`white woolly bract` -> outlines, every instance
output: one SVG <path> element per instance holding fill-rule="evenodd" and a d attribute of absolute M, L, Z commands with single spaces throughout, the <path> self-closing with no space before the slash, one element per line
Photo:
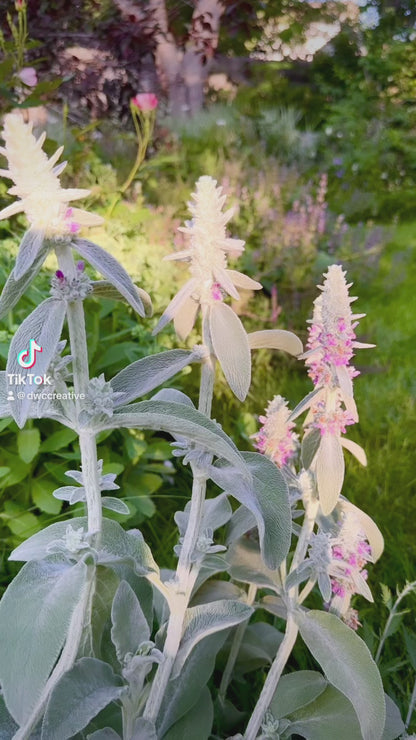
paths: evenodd
<path fill-rule="evenodd" d="M 69 202 L 89 195 L 90 191 L 83 189 L 65 189 L 61 187 L 58 175 L 63 170 L 65 163 L 55 166 L 63 151 L 63 147 L 59 148 L 49 160 L 42 148 L 46 133 L 37 140 L 32 133 L 32 124 L 26 124 L 20 114 L 11 113 L 4 118 L 3 138 L 6 146 L 0 149 L 0 153 L 7 158 L 9 168 L 0 170 L 0 175 L 12 180 L 15 184 L 7 191 L 21 199 L 0 211 L 0 220 L 24 211 L 32 229 L 43 233 L 46 238 L 61 238 L 77 231 L 81 225 L 94 226 L 103 222 L 102 218 L 81 210 L 68 208 Z"/>
<path fill-rule="evenodd" d="M 340 265 L 330 265 L 326 274 L 323 285 L 319 286 L 323 293 L 314 301 L 314 311 L 312 323 L 323 325 L 327 332 L 336 334 L 339 330 L 339 320 L 344 319 L 347 329 L 351 329 L 352 320 L 359 317 L 352 315 L 350 304 L 357 299 L 349 296 L 349 289 L 352 284 L 347 284 L 345 277 L 346 273 Z"/>
<path fill-rule="evenodd" d="M 193 201 L 187 203 L 193 218 L 179 229 L 189 238 L 189 244 L 187 248 L 165 257 L 166 260 L 188 261 L 191 277 L 174 297 L 166 309 L 154 331 L 157 334 L 169 321 L 174 320 L 177 333 L 183 340 L 187 337 L 195 322 L 200 305 L 211 306 L 223 301 L 227 294 L 237 300 L 240 298 L 237 288 L 252 290 L 262 289 L 262 285 L 248 276 L 227 267 L 227 256 L 238 256 L 244 250 L 244 241 L 226 236 L 226 225 L 234 213 L 232 208 L 224 213 L 222 211 L 226 198 L 216 181 L 209 176 L 201 176 L 197 182 L 195 191 L 192 195 Z"/>

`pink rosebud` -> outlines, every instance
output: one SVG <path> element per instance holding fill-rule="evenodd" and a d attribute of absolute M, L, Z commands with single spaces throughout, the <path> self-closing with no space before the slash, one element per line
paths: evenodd
<path fill-rule="evenodd" d="M 158 105 L 158 100 L 157 96 L 153 93 L 140 93 L 131 99 L 131 104 L 137 108 L 141 111 L 145 113 L 155 109 Z"/>
<path fill-rule="evenodd" d="M 26 67 L 21 69 L 18 75 L 21 81 L 26 85 L 30 87 L 36 86 L 38 82 L 36 70 L 32 67 Z"/>

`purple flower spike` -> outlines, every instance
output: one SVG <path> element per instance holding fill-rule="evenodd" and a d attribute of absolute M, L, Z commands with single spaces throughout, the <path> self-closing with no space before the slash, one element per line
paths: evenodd
<path fill-rule="evenodd" d="M 65 277 L 63 272 L 61 270 L 57 270 L 55 274 L 57 279 L 60 281 L 64 281 Z"/>
<path fill-rule="evenodd" d="M 81 272 L 83 272 L 85 268 L 85 264 L 84 261 L 80 260 L 79 262 L 78 260 L 77 267 L 76 265 L 78 271 Z"/>

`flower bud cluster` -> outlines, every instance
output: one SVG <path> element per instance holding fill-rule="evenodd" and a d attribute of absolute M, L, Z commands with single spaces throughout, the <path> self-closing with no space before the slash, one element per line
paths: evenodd
<path fill-rule="evenodd" d="M 118 398 L 122 394 L 113 390 L 111 383 L 106 381 L 103 373 L 98 377 L 92 378 L 89 382 L 83 409 L 80 415 L 80 419 L 81 423 L 87 423 L 95 417 L 100 417 L 104 416 L 109 418 L 113 417 L 114 403 Z"/>
<path fill-rule="evenodd" d="M 57 270 L 51 281 L 51 296 L 70 302 L 78 300 L 83 300 L 92 293 L 93 289 L 92 281 L 84 271 L 84 264 L 81 260 L 77 265 L 76 272 L 76 277 L 71 279 L 67 278 L 61 270 Z"/>

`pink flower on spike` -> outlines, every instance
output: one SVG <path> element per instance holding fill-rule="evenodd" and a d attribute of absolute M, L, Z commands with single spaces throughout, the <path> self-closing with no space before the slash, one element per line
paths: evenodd
<path fill-rule="evenodd" d="M 157 96 L 153 93 L 139 93 L 131 99 L 131 104 L 144 113 L 148 112 L 155 109 L 158 105 L 158 100 Z"/>
<path fill-rule="evenodd" d="M 268 404 L 265 416 L 260 416 L 259 419 L 262 424 L 261 430 L 252 437 L 255 439 L 255 446 L 259 451 L 271 459 L 279 468 L 289 463 L 296 453 L 298 445 L 297 443 L 298 435 L 292 431 L 295 425 L 294 423 L 289 421 L 290 411 L 284 398 L 278 395 Z"/>
<path fill-rule="evenodd" d="M 341 520 L 338 533 L 332 539 L 332 558 L 328 570 L 331 581 L 332 596 L 329 605 L 329 609 L 337 614 L 353 629 L 358 629 L 358 613 L 350 607 L 351 598 L 356 594 L 364 596 L 367 600 L 372 601 L 372 595 L 367 583 L 368 574 L 365 568 L 368 562 L 373 562 L 371 548 L 361 527 L 359 520 L 353 514 L 344 514 Z"/>
<path fill-rule="evenodd" d="M 18 75 L 20 79 L 26 86 L 33 87 L 37 85 L 38 81 L 36 70 L 32 67 L 26 67 L 21 69 Z"/>

